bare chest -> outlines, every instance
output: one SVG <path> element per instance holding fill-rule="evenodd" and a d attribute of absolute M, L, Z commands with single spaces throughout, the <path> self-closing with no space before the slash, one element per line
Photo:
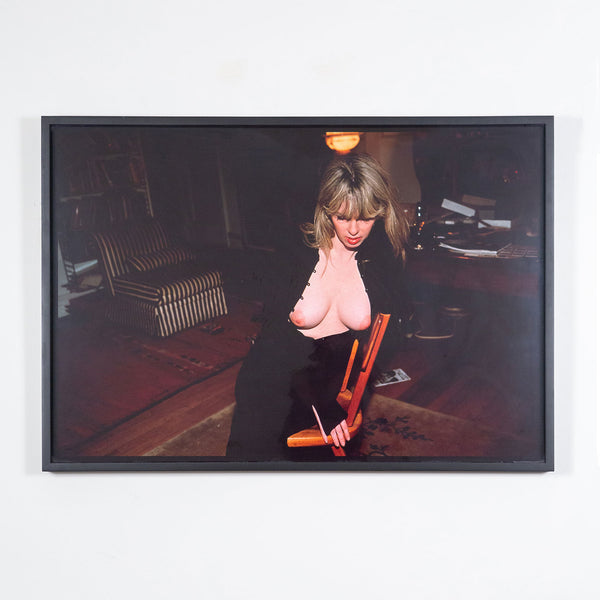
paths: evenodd
<path fill-rule="evenodd" d="M 308 337 L 322 337 L 342 332 L 349 329 L 358 330 L 366 329 L 370 324 L 370 304 L 354 255 L 344 260 L 329 259 L 320 251 L 320 258 L 301 296 L 290 315 L 290 320 Z"/>

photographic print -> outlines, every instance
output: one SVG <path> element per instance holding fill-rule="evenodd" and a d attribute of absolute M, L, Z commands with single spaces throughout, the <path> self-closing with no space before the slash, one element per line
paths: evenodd
<path fill-rule="evenodd" d="M 552 199 L 553 121 L 551 117 L 309 118 L 43 117 L 42 122 L 44 293 L 43 469 L 53 471 L 116 470 L 496 470 L 545 471 L 553 469 L 552 356 Z"/>

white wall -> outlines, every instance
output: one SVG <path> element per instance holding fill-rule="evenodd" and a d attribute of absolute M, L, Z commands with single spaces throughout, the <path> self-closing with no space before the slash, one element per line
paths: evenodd
<path fill-rule="evenodd" d="M 596 262 L 599 108 L 598 4 L 594 0 L 410 1 L 205 2 L 176 0 L 39 1 L 0 0 L 0 111 L 3 230 L 3 386 L 0 455 L 3 465 L 0 499 L 0 585 L 11 599 L 201 598 L 304 598 L 308 592 L 320 597 L 440 599 L 598 599 L 600 582 L 592 567 L 598 567 L 600 530 L 600 479 L 595 372 L 596 293 L 592 278 Z M 552 114 L 556 116 L 556 472 L 548 474 L 43 474 L 40 469 L 40 122 L 42 115 L 507 115 Z"/>

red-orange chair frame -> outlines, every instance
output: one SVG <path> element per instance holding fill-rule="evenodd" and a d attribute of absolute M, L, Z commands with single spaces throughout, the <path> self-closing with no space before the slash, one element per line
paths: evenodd
<path fill-rule="evenodd" d="M 364 353 L 360 371 L 353 389 L 348 389 L 348 383 L 357 353 L 359 342 L 355 340 L 351 352 L 340 391 L 337 397 L 337 401 L 347 412 L 346 420 L 351 440 L 359 431 L 363 420 L 360 405 L 367 384 L 384 335 L 390 318 L 389 314 L 378 313 L 372 325 L 369 339 L 364 349 Z M 288 447 L 312 447 L 329 445 L 336 456 L 347 456 L 343 448 L 335 446 L 329 434 L 326 443 L 317 424 L 311 428 L 300 431 L 288 437 L 287 442 Z"/>

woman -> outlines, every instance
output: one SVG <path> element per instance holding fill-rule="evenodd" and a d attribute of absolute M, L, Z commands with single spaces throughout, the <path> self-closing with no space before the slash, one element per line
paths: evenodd
<path fill-rule="evenodd" d="M 353 339 L 370 328 L 372 316 L 379 312 L 392 312 L 392 323 L 398 324 L 403 312 L 402 262 L 408 229 L 388 176 L 373 158 L 364 154 L 352 154 L 334 159 L 327 168 L 322 178 L 313 222 L 303 225 L 304 244 L 288 248 L 279 256 L 273 284 L 272 305 L 267 311 L 267 319 L 240 372 L 236 384 L 236 403 L 227 455 L 248 460 L 302 459 L 301 450 L 287 450 L 286 439 L 290 434 L 319 422 L 323 433 L 330 433 L 336 445 L 344 446 L 349 439 L 345 413 L 336 402 Z M 386 339 L 393 336 L 393 324 L 387 335 Z"/>

